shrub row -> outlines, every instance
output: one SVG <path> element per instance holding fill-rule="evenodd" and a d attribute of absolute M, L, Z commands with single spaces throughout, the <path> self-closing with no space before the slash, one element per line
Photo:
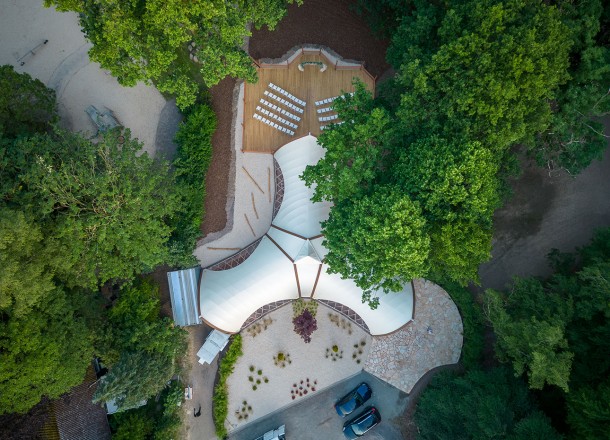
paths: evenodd
<path fill-rule="evenodd" d="M 227 437 L 227 431 L 224 423 L 228 413 L 228 389 L 226 383 L 229 376 L 233 373 L 235 364 L 242 354 L 242 341 L 239 334 L 232 337 L 232 341 L 228 350 L 220 362 L 218 381 L 214 390 L 213 403 L 213 414 L 216 432 L 218 438 L 223 439 Z"/>

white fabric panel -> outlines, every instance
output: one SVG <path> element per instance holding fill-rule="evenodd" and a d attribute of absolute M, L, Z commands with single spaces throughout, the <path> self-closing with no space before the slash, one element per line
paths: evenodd
<path fill-rule="evenodd" d="M 287 257 L 267 237 L 263 237 L 259 245 L 250 257 L 239 265 L 229 270 L 219 271 L 204 270 L 200 286 L 201 292 L 201 301 L 200 308 L 203 319 L 218 329 L 230 333 L 238 332 L 245 321 L 254 311 L 266 304 L 281 300 L 298 298 L 298 293 L 293 265 Z"/>
<path fill-rule="evenodd" d="M 300 238 L 277 229 L 272 227 L 268 230 L 267 234 L 294 260 L 299 252 L 303 245 L 306 241 Z"/>
<path fill-rule="evenodd" d="M 294 263 L 297 269 L 300 288 L 302 297 L 311 297 L 314 285 L 318 274 L 319 268 L 321 263 L 313 258 L 309 257 L 305 257 Z"/>
<path fill-rule="evenodd" d="M 372 335 L 380 335 L 389 333 L 399 328 L 408 322 L 413 316 L 413 293 L 411 283 L 407 284 L 401 292 L 384 294 L 383 291 L 379 293 L 380 302 L 378 308 L 372 311 L 368 305 L 361 302 L 362 292 L 351 279 L 341 279 L 340 275 L 326 273 L 328 265 L 323 265 L 322 272 L 313 299 L 322 299 L 334 301 L 345 305 L 351 308 L 365 321 Z"/>
<path fill-rule="evenodd" d="M 306 136 L 285 145 L 276 152 L 274 156 L 281 167 L 285 186 L 282 205 L 273 222 L 277 226 L 295 233 L 307 238 L 315 236 L 320 234 L 320 222 L 327 219 L 331 206 L 330 202 L 312 203 L 310 199 L 313 194 L 313 188 L 307 188 L 304 183 L 299 177 L 308 165 L 315 165 L 324 154 L 324 149 L 317 144 L 317 139 L 312 136 Z"/>
<path fill-rule="evenodd" d="M 310 240 L 310 242 L 316 251 L 319 257 L 323 260 L 328 252 L 327 249 L 323 246 L 322 242 L 324 241 L 324 237 L 320 237 L 313 240 Z"/>

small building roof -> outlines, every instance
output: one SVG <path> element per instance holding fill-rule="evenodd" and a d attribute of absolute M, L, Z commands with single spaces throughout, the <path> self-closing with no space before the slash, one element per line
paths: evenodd
<path fill-rule="evenodd" d="M 200 323 L 198 307 L 198 282 L 201 271 L 200 267 L 177 271 L 169 272 L 167 274 L 170 292 L 170 296 L 174 320 L 178 326 L 183 326 L 196 325 Z"/>
<path fill-rule="evenodd" d="M 111 440 L 111 433 L 105 410 L 101 405 L 92 403 L 93 395 L 97 388 L 96 381 L 96 376 L 92 367 L 89 367 L 83 383 L 71 389 L 71 391 L 63 395 L 57 400 L 53 402 L 53 410 L 55 414 L 59 436 L 61 440 Z"/>

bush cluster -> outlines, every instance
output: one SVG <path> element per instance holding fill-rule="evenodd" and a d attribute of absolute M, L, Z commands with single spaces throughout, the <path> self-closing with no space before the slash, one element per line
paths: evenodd
<path fill-rule="evenodd" d="M 228 414 L 228 390 L 226 382 L 229 376 L 233 373 L 236 362 L 243 353 L 242 348 L 242 341 L 240 335 L 235 335 L 233 338 L 229 348 L 220 363 L 219 370 L 219 378 L 214 390 L 213 403 L 213 414 L 216 432 L 217 436 L 223 440 L 227 435 L 227 431 L 224 424 L 226 418 Z"/>
<path fill-rule="evenodd" d="M 216 129 L 217 122 L 215 114 L 208 105 L 203 104 L 194 108 L 187 116 L 185 121 L 181 124 L 175 137 L 175 141 L 178 145 L 177 156 L 173 162 L 176 180 L 176 189 L 181 205 L 180 211 L 173 220 L 174 231 L 171 236 L 169 246 L 169 264 L 178 267 L 189 267 L 196 263 L 192 254 L 197 240 L 201 234 L 200 227 L 204 215 L 205 185 L 205 177 L 210 163 L 212 152 L 212 136 Z"/>

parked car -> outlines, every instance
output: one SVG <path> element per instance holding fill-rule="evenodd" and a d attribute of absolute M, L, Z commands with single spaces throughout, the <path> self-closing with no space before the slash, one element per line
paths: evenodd
<path fill-rule="evenodd" d="M 340 416 L 344 417 L 350 414 L 365 403 L 372 395 L 372 391 L 368 384 L 363 382 L 341 399 L 335 404 L 335 409 Z"/>
<path fill-rule="evenodd" d="M 352 440 L 362 436 L 371 429 L 382 421 L 378 410 L 374 407 L 368 407 L 364 412 L 355 418 L 345 423 L 343 429 L 343 433 L 348 439 Z"/>

